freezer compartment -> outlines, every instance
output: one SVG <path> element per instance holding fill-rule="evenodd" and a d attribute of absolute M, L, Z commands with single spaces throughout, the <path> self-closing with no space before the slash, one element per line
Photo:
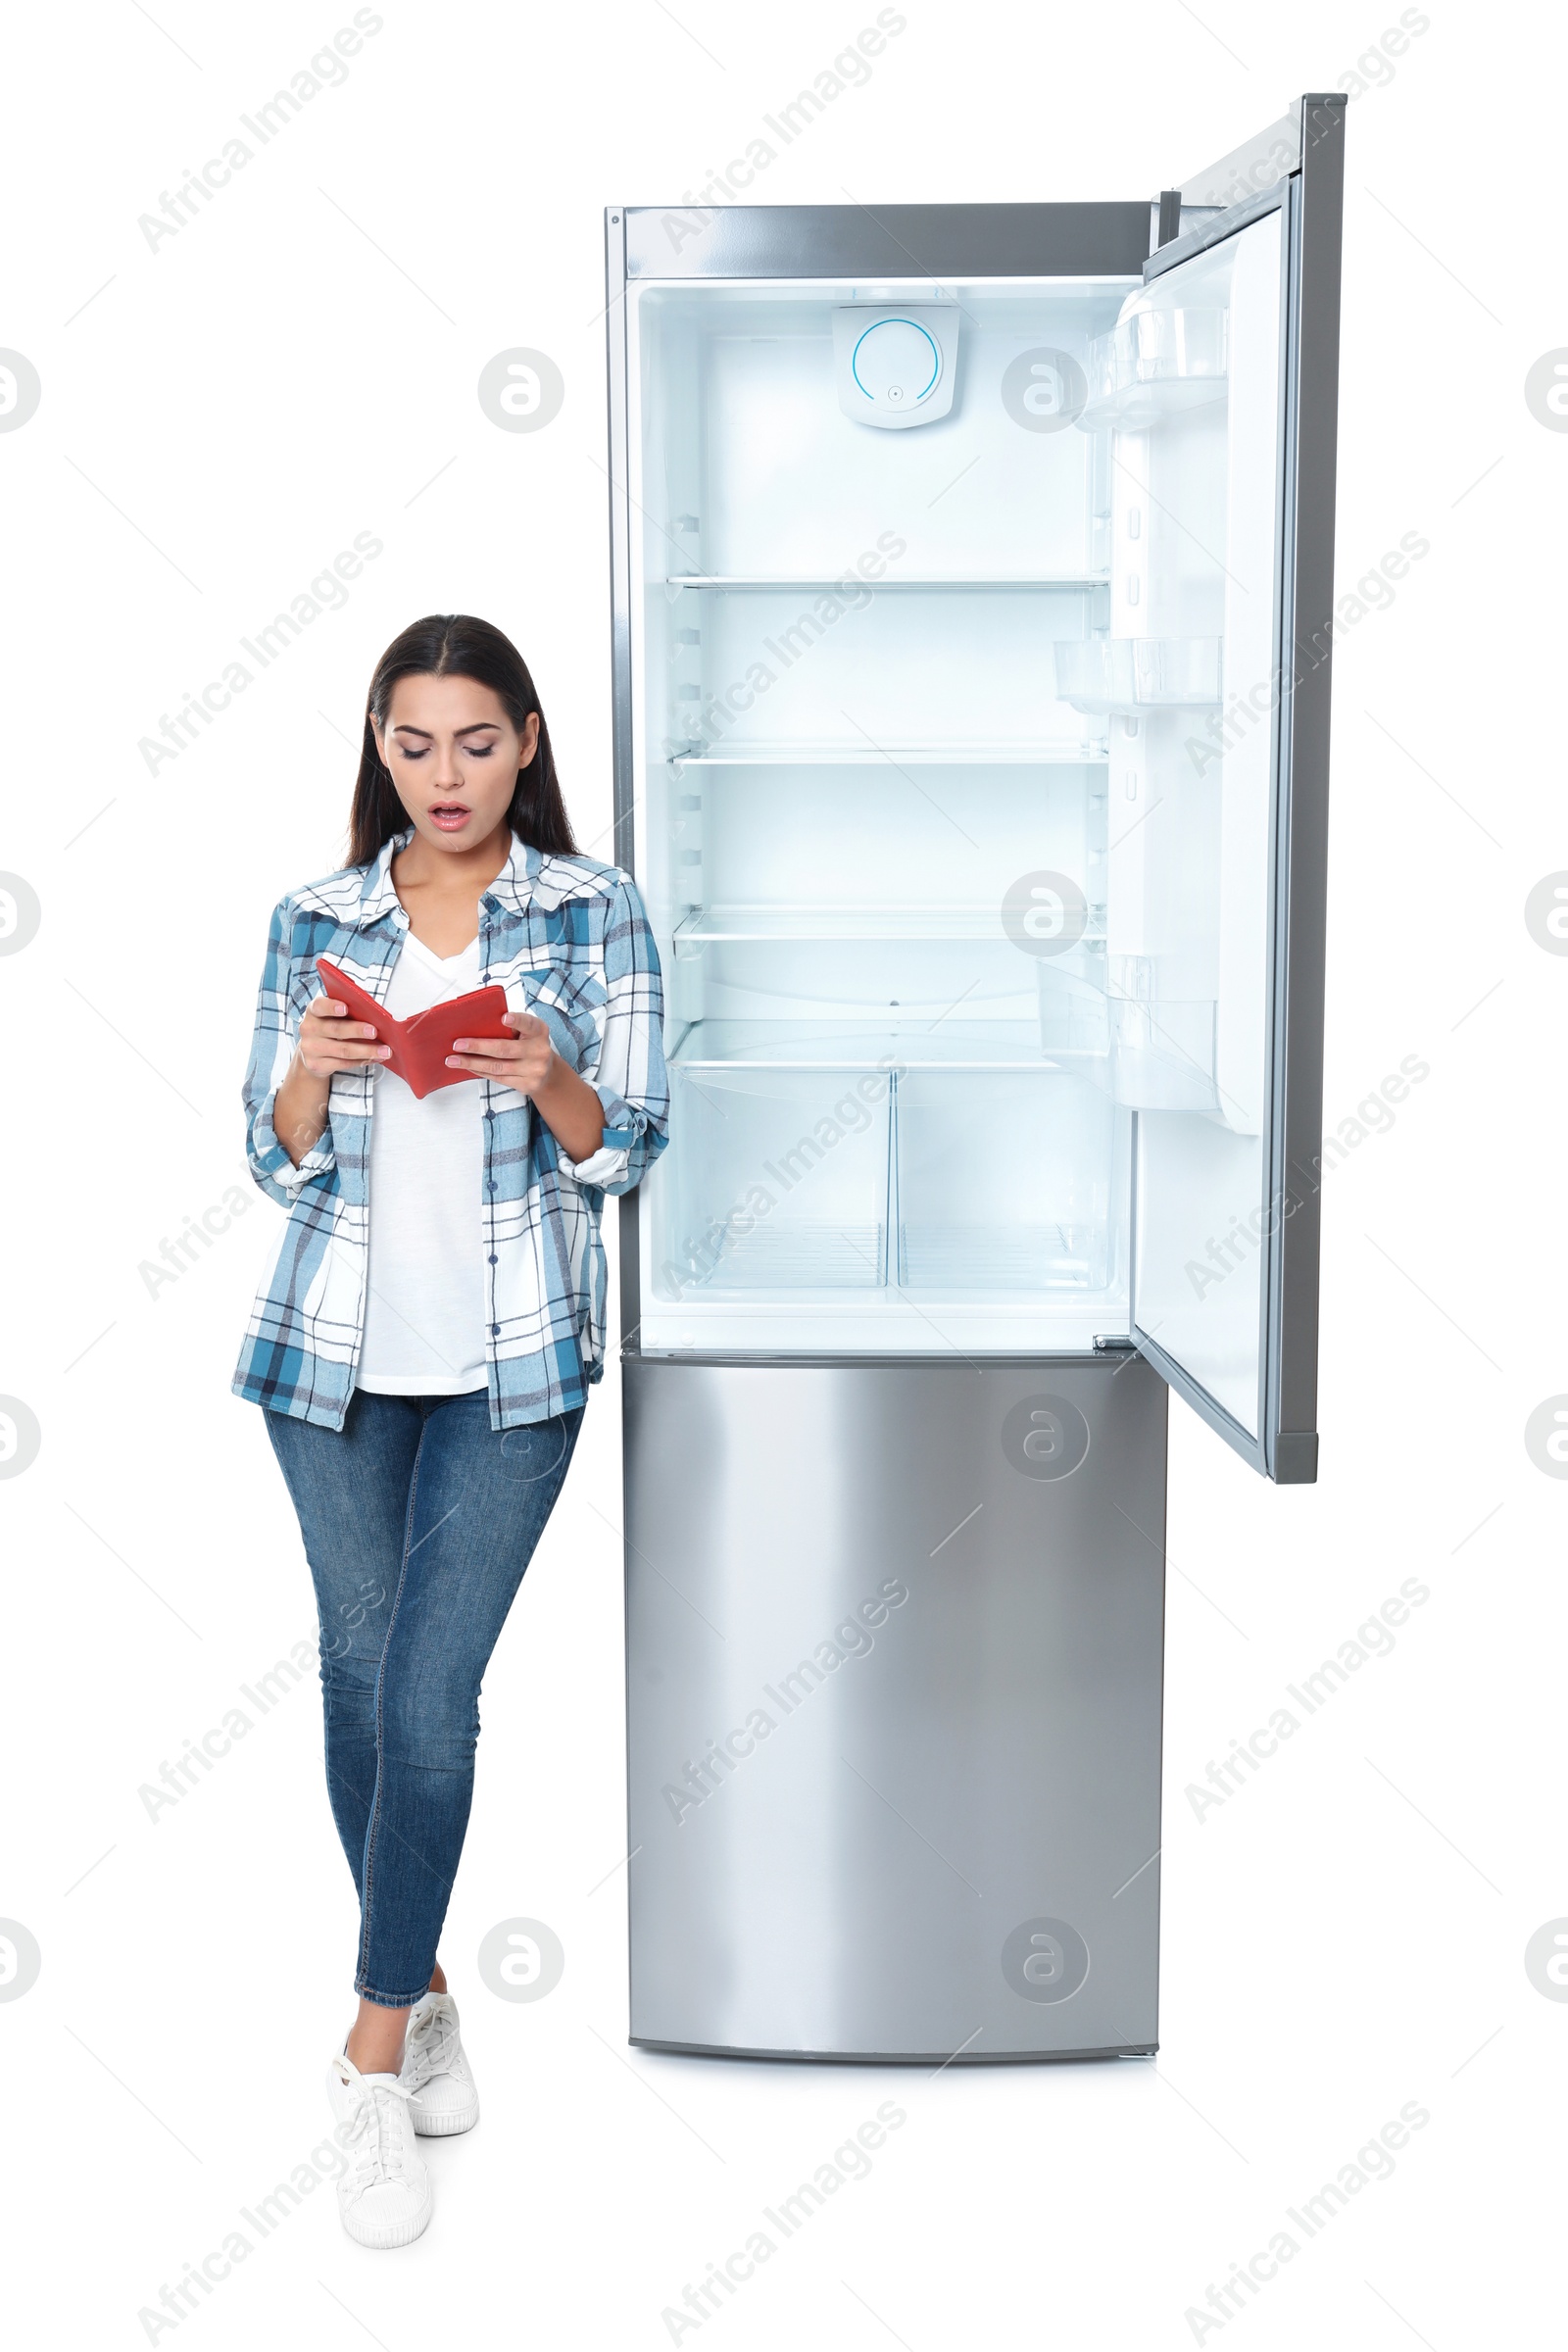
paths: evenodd
<path fill-rule="evenodd" d="M 1152 2050 L 1156 2039 L 1166 1390 L 1137 1358 L 970 1362 L 949 1350 L 945 1360 L 900 1365 L 708 1365 L 643 1358 L 626 1362 L 626 1561 L 631 2039 L 695 2052 L 963 2064 Z"/>
<path fill-rule="evenodd" d="M 1103 1290 L 1109 1278 L 1116 1116 L 1109 1095 L 1084 1077 L 1056 1069 L 1028 1073 L 908 1069 L 898 1080 L 894 1130 L 899 1221 L 898 1283 L 911 1289 L 968 1294 Z"/>

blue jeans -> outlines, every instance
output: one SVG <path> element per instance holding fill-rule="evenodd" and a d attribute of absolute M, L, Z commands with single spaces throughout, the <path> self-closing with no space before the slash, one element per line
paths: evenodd
<path fill-rule="evenodd" d="M 499 1434 L 492 1430 L 485 1391 L 458 1396 L 400 1397 L 356 1391 L 339 1433 L 270 1410 L 264 1417 L 299 1519 L 318 1604 L 328 1794 L 362 1905 L 356 1991 L 379 2005 L 409 2006 L 426 1992 L 470 1810 L 481 1679 L 564 1480 L 581 1423 L 583 1408 Z"/>

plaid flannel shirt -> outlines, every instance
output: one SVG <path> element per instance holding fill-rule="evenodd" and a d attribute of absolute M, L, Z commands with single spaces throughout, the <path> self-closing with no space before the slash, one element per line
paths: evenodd
<path fill-rule="evenodd" d="M 668 1091 L 662 1038 L 662 990 L 658 953 L 636 887 L 624 871 L 582 857 L 547 856 L 514 838 L 511 859 L 478 903 L 481 979 L 547 1023 L 556 1052 L 593 1087 L 605 1108 L 602 1148 L 574 1164 L 528 1101 L 504 1084 L 467 1080 L 484 1130 L 483 1190 L 475 1246 L 484 1250 L 490 1423 L 500 1431 L 580 1406 L 604 1366 L 607 1274 L 600 1225 L 604 1197 L 633 1189 L 667 1141 Z M 353 1392 L 363 1331 L 368 1251 L 370 1124 L 377 1079 L 373 1066 L 332 1077 L 327 1129 L 296 1168 L 273 1131 L 273 1099 L 294 1055 L 302 1013 L 321 989 L 315 958 L 323 954 L 384 1002 L 409 925 L 391 878 L 392 856 L 413 837 L 411 829 L 389 840 L 371 865 L 341 870 L 283 899 L 272 915 L 245 1092 L 248 1160 L 257 1185 L 290 1213 L 254 1305 L 232 1387 L 241 1397 L 328 1428 L 341 1429 Z"/>

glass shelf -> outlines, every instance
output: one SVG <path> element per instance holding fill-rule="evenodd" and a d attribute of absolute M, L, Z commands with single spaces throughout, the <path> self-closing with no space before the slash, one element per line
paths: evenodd
<path fill-rule="evenodd" d="M 1221 310 L 1149 308 L 1135 313 L 1090 343 L 1088 358 L 1089 400 L 1076 421 L 1082 431 L 1107 427 L 1139 431 L 1178 414 L 1225 400 L 1227 392 L 1227 313 Z"/>
<path fill-rule="evenodd" d="M 862 579 L 856 573 L 817 577 L 799 575 L 665 575 L 662 584 L 667 588 L 729 591 L 765 590 L 819 592 L 852 589 L 870 592 L 934 590 L 945 591 L 1043 589 L 1081 592 L 1108 584 L 1108 571 L 1091 573 L 1035 575 L 926 575 Z"/>
<path fill-rule="evenodd" d="M 669 1058 L 672 1071 L 694 1076 L 706 1070 L 872 1071 L 883 1068 L 946 1070 L 1025 1070 L 1038 1074 L 1069 1069 L 1068 1057 L 1044 1053 L 1036 1020 L 964 1021 L 956 1017 L 938 1021 L 826 1022 L 702 1020 L 685 1030 Z"/>
<path fill-rule="evenodd" d="M 1217 638 L 1171 638 L 1097 637 L 1078 641 L 1057 640 L 1054 647 L 1057 699 L 1088 714 L 1130 712 L 1148 709 L 1215 706 L 1221 702 L 1221 641 Z"/>
<path fill-rule="evenodd" d="M 694 942 L 767 942 L 996 941 L 1007 938 L 996 904 L 974 906 L 771 906 L 723 904 L 693 911 L 675 925 L 676 946 Z M 1076 944 L 1103 940 L 1103 928 L 1089 924 Z"/>
<path fill-rule="evenodd" d="M 825 743 L 739 742 L 731 738 L 723 746 L 669 754 L 668 764 L 681 770 L 696 766 L 897 765 L 949 766 L 998 765 L 1030 766 L 1092 766 L 1105 763 L 1108 753 L 1065 744 L 1051 746 L 995 743 L 985 744 L 860 746 Z"/>

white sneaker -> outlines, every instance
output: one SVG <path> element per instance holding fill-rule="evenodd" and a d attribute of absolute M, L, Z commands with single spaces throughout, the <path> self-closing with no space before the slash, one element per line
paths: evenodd
<path fill-rule="evenodd" d="M 342 2052 L 332 2060 L 328 2074 L 328 2097 L 343 2129 L 339 2139 L 347 2158 L 347 2169 L 336 2182 L 342 2224 L 349 2236 L 366 2247 L 390 2248 L 406 2245 L 422 2233 L 430 2219 L 434 2199 L 428 2170 L 415 2149 L 409 2124 L 409 2094 L 398 2077 L 387 2073 L 362 2075 Z"/>
<path fill-rule="evenodd" d="M 409 2110 L 416 2132 L 422 2135 L 448 2135 L 466 2132 L 478 2121 L 479 2096 L 460 2038 L 458 2006 L 449 1992 L 430 1993 L 414 2005 L 410 2013 L 400 2082 L 409 2095 Z"/>

